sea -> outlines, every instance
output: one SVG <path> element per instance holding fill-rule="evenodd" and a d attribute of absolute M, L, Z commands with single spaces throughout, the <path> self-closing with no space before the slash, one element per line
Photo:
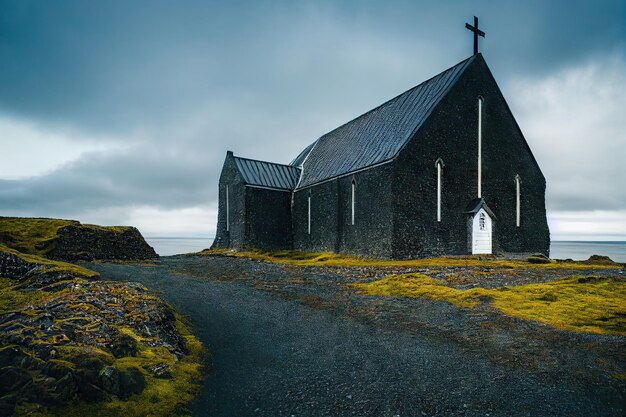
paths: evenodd
<path fill-rule="evenodd" d="M 554 259 L 561 259 L 586 260 L 592 255 L 601 255 L 610 257 L 613 261 L 626 263 L 626 241 L 553 241 L 551 244 L 550 257 Z M 152 246 L 159 255 L 164 256 L 196 252 L 200 251 L 211 246 L 214 238 L 180 237 L 146 237 L 147 242 Z"/>

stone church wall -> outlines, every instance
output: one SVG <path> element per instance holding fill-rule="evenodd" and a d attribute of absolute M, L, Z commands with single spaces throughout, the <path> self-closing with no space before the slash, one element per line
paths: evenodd
<path fill-rule="evenodd" d="M 246 192 L 246 188 L 241 177 L 236 168 L 234 162 L 232 152 L 228 152 L 226 158 L 220 177 L 218 189 L 219 196 L 218 203 L 218 220 L 215 239 L 212 248 L 234 248 L 238 249 L 246 247 L 245 204 Z M 226 231 L 226 188 L 227 184 L 229 188 L 229 206 L 230 230 Z"/>
<path fill-rule="evenodd" d="M 339 252 L 355 254 L 367 256 L 388 258 L 392 256 L 391 250 L 393 223 L 393 215 L 392 210 L 393 198 L 391 186 L 392 167 L 389 163 L 353 175 L 344 177 L 339 179 L 339 208 L 338 212 Z M 351 188 L 353 179 L 355 183 L 355 221 L 353 226 L 351 223 Z"/>
<path fill-rule="evenodd" d="M 335 179 L 294 193 L 293 221 L 294 245 L 295 250 L 310 251 L 337 251 L 338 237 L 337 231 L 338 207 L 338 184 Z M 308 199 L 311 195 L 311 234 L 308 233 Z"/>
<path fill-rule="evenodd" d="M 394 163 L 396 170 L 395 180 L 396 212 L 394 227 L 394 257 L 434 256 L 448 254 L 467 254 L 468 235 L 466 205 L 477 196 L 477 102 L 479 94 L 483 97 L 482 142 L 482 195 L 497 218 L 494 222 L 493 246 L 495 252 L 537 252 L 549 254 L 549 234 L 545 210 L 545 180 L 483 59 L 479 57 L 442 101 L 412 141 L 404 149 Z M 442 203 L 442 221 L 437 223 L 436 212 L 436 162 L 439 157 L 443 160 Z M 515 183 L 514 178 L 517 173 L 522 179 L 521 227 L 516 227 Z"/>
<path fill-rule="evenodd" d="M 384 165 L 360 173 L 336 179 L 294 193 L 293 225 L 295 249 L 305 251 L 329 251 L 376 257 L 391 257 L 392 208 L 391 183 L 391 165 Z M 355 224 L 351 225 L 351 186 L 354 179 L 356 187 L 355 198 Z M 310 192 L 311 198 L 311 234 L 307 234 L 308 197 Z"/>
<path fill-rule="evenodd" d="M 249 248 L 255 248 L 272 250 L 283 249 L 292 249 L 293 243 L 291 225 L 291 192 L 271 190 L 251 187 L 246 187 L 246 216 L 247 220 L 246 241 L 245 245 Z"/>

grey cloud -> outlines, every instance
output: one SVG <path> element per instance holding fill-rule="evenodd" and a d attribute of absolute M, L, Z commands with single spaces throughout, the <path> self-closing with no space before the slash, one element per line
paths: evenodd
<path fill-rule="evenodd" d="M 128 152 L 122 152 L 90 154 L 47 175 L 19 180 L 0 180 L 0 209 L 8 211 L 21 211 L 36 215 L 44 215 L 49 212 L 57 213 L 62 212 L 74 213 L 89 210 L 94 210 L 109 206 L 113 207 L 139 205 L 148 205 L 163 209 L 180 208 L 204 203 L 214 197 L 217 180 L 215 173 L 210 167 L 220 164 L 223 155 L 206 155 L 199 159 L 196 155 L 164 151 L 156 152 L 148 147 Z"/>
<path fill-rule="evenodd" d="M 76 213 L 97 208 L 142 205 L 173 209 L 215 201 L 217 180 L 226 148 L 247 157 L 286 162 L 319 136 L 470 55 L 472 38 L 462 25 L 476 14 L 488 37 L 480 42 L 489 64 L 505 92 L 511 76 L 532 74 L 537 77 L 626 47 L 626 4 L 622 1 L 469 1 L 432 2 L 398 1 L 211 2 L 123 1 L 61 1 L 49 2 L 0 0 L 0 113 L 33 122 L 50 129 L 71 129 L 77 141 L 98 141 L 109 136 L 130 145 L 126 151 L 91 153 L 44 176 L 11 181 L 0 181 L 0 210 L 33 214 Z M 572 201 L 568 190 L 554 196 L 560 208 Z M 574 206 L 588 208 L 595 204 L 588 199 Z M 596 201 L 599 206 L 614 207 L 616 202 Z"/>

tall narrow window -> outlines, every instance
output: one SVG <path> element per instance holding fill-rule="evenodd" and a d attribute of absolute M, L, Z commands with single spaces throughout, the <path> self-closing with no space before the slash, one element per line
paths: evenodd
<path fill-rule="evenodd" d="M 516 226 L 520 228 L 521 222 L 521 183 L 519 175 L 515 175 L 516 197 Z"/>
<path fill-rule="evenodd" d="M 437 221 L 441 223 L 441 216 L 442 196 L 442 178 L 443 162 L 440 158 L 436 161 L 437 177 Z"/>
<path fill-rule="evenodd" d="M 482 111 L 483 99 L 480 95 L 478 98 L 478 138 L 477 173 L 477 190 L 478 198 L 482 198 Z"/>
<path fill-rule="evenodd" d="M 356 185 L 355 180 L 352 180 L 351 187 L 351 225 L 355 225 L 355 197 Z"/>
<path fill-rule="evenodd" d="M 225 197 L 226 203 L 226 231 L 229 231 L 230 227 L 230 223 L 229 206 L 229 186 L 227 185 L 225 189 L 225 193 L 226 199 Z"/>
<path fill-rule="evenodd" d="M 307 232 L 310 236 L 311 232 L 311 198 L 310 194 L 309 194 L 307 202 L 308 202 L 308 207 L 307 226 Z"/>
<path fill-rule="evenodd" d="M 485 216 L 485 215 L 482 211 L 479 216 L 479 229 L 482 230 L 486 230 L 486 228 L 485 221 L 486 223 Z"/>

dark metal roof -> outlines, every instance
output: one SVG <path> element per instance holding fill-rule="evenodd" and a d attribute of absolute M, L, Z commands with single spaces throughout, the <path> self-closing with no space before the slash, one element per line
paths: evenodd
<path fill-rule="evenodd" d="M 489 214 L 492 219 L 497 220 L 496 216 L 494 214 L 488 206 L 484 198 L 477 198 L 470 201 L 466 207 L 465 212 L 469 214 L 474 214 L 478 212 L 482 207 Z"/>
<path fill-rule="evenodd" d="M 294 166 L 301 167 L 306 159 L 306 158 L 315 144 L 317 142 L 313 142 L 302 151 L 302 152 L 289 164 Z"/>
<path fill-rule="evenodd" d="M 236 166 L 243 178 L 246 184 L 277 189 L 292 190 L 294 189 L 299 179 L 301 170 L 295 166 L 285 165 L 237 157 L 233 157 Z"/>
<path fill-rule="evenodd" d="M 427 119 L 434 108 L 447 93 L 474 58 L 476 54 L 430 79 L 351 121 L 324 135 L 308 147 L 293 161 L 292 165 L 303 165 L 302 177 L 297 187 L 300 188 L 377 164 L 394 158 L 403 147 L 408 142 Z"/>

